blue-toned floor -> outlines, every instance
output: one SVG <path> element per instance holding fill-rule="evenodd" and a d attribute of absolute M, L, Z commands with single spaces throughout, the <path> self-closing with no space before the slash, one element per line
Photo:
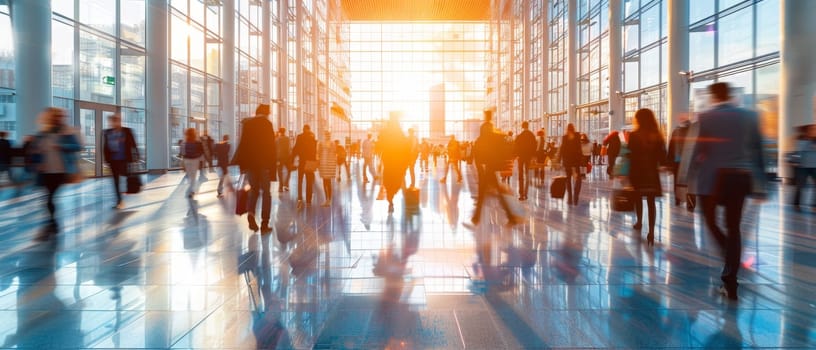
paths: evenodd
<path fill-rule="evenodd" d="M 379 183 L 363 186 L 357 176 L 336 184 L 333 206 L 296 209 L 295 191 L 273 196 L 274 233 L 265 237 L 249 232 L 244 218 L 233 215 L 232 194 L 217 200 L 213 173 L 194 201 L 187 201 L 181 172 L 145 177 L 145 191 L 125 198 L 125 210 L 114 211 L 111 179 L 94 179 L 62 189 L 58 198 L 61 232 L 53 241 L 33 242 L 46 216 L 40 192 L 25 191 L 18 195 L 13 188 L 0 188 L 0 347 L 45 349 L 52 348 L 189 348 L 204 349 L 306 348 L 479 349 L 530 348 L 816 348 L 816 214 L 795 212 L 786 202 L 792 189 L 778 184 L 771 199 L 760 207 L 752 203 L 745 208 L 744 251 L 739 303 L 729 303 L 717 294 L 721 261 L 713 241 L 705 234 L 699 215 L 674 206 L 668 193 L 658 203 L 657 244 L 652 248 L 632 229 L 633 215 L 609 211 L 609 182 L 600 178 L 604 168 L 598 166 L 581 193 L 581 205 L 574 207 L 549 197 L 546 188 L 534 188 L 523 206 L 529 214 L 525 223 L 511 228 L 493 200 L 475 231 L 465 228 L 473 207 L 474 177 L 468 170 L 465 183 L 439 183 L 437 170 L 417 174 L 422 200 L 419 214 L 405 214 L 400 195 L 394 215 L 387 215 L 387 202 L 378 199 Z M 324 201 L 319 190 L 315 204 Z"/>

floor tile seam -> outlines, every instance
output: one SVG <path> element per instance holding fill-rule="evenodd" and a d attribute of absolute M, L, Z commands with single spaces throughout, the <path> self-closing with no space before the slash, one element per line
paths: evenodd
<path fill-rule="evenodd" d="M 192 325 L 184 332 L 174 341 L 170 344 L 169 348 L 172 348 L 182 340 L 193 332 L 197 328 L 205 322 L 211 316 L 216 312 L 221 309 L 226 305 L 227 299 L 228 298 L 224 298 L 217 306 L 212 307 L 212 309 L 203 316 L 199 321 Z M 229 299 L 237 298 L 237 293 L 233 293 L 235 294 Z M 178 310 L 167 310 L 167 312 L 174 312 Z"/>

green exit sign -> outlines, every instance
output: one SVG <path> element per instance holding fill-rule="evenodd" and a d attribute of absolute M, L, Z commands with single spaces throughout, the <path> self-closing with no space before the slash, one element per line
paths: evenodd
<path fill-rule="evenodd" d="M 102 79 L 102 83 L 108 85 L 114 85 L 116 84 L 115 79 L 115 77 L 111 76 L 103 76 Z"/>

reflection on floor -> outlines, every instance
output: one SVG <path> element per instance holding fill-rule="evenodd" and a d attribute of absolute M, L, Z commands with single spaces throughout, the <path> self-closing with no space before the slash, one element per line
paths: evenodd
<path fill-rule="evenodd" d="M 549 197 L 546 187 L 533 186 L 523 207 L 527 212 L 525 224 L 510 227 L 495 203 L 488 204 L 480 226 L 469 230 L 462 224 L 470 218 L 476 181 L 469 170 L 464 184 L 438 182 L 439 172 L 417 173 L 421 193 L 419 212 L 404 213 L 400 195 L 394 215 L 387 214 L 387 202 L 377 199 L 379 183 L 363 185 L 357 175 L 336 183 L 333 206 L 296 209 L 295 178 L 291 192 L 273 193 L 274 234 L 261 236 L 248 231 L 245 218 L 233 215 L 233 194 L 217 199 L 213 173 L 194 200 L 185 199 L 182 173 L 145 177 L 146 187 L 142 194 L 127 196 L 124 211 L 110 209 L 114 199 L 110 179 L 94 179 L 62 189 L 58 201 L 61 231 L 55 240 L 33 242 L 45 218 L 40 192 L 0 189 L 0 341 L 3 347 L 34 348 L 188 348 L 231 349 L 278 348 L 521 348 L 576 347 L 663 348 L 816 347 L 816 214 L 795 212 L 784 200 L 791 190 L 779 184 L 770 202 L 747 205 L 739 303 L 729 303 L 715 293 L 721 262 L 713 243 L 702 228 L 699 216 L 673 205 L 668 193 L 658 203 L 656 246 L 646 246 L 643 233 L 632 232 L 633 214 L 609 211 L 610 182 L 601 178 L 602 167 L 598 167 L 585 184 L 578 207 Z"/>

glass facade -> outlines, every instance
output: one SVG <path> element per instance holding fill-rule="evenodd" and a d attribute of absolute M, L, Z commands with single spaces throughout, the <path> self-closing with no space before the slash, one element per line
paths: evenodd
<path fill-rule="evenodd" d="M 16 120 L 15 85 L 14 46 L 12 41 L 10 35 L 2 35 L 0 38 L 0 130 L 9 131 L 11 140 L 16 138 Z M 7 5 L 0 4 L 0 32 L 5 33 L 12 33 L 9 9 Z"/>
<path fill-rule="evenodd" d="M 453 133 L 459 139 L 474 140 L 483 115 L 485 90 L 488 25 L 484 22 L 430 23 L 352 23 L 349 30 L 349 48 L 351 84 L 353 93 L 351 100 L 353 122 L 361 132 L 377 128 L 393 111 L 401 112 L 404 127 L 414 127 L 419 137 L 443 138 Z M 363 138 L 361 134 L 355 135 L 354 139 Z"/>

